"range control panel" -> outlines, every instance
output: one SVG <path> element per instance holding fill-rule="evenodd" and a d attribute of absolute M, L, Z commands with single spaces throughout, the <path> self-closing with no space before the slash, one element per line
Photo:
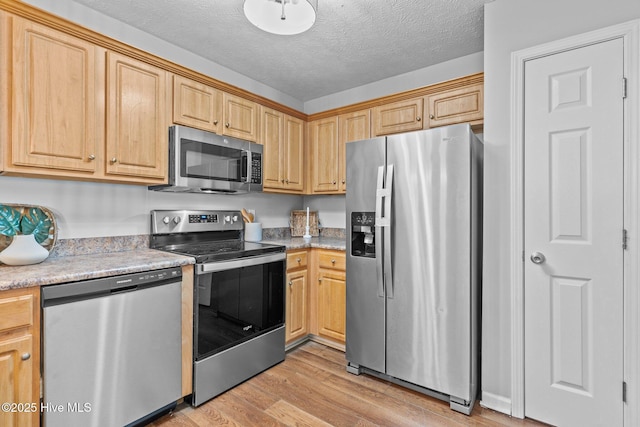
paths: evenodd
<path fill-rule="evenodd" d="M 196 214 L 194 215 L 189 215 L 189 223 L 215 223 L 219 222 L 218 219 L 218 214 Z"/>
<path fill-rule="evenodd" d="M 240 230 L 244 228 L 241 212 L 237 211 L 181 210 L 153 210 L 151 213 L 151 234 L 162 234 L 213 231 Z"/>

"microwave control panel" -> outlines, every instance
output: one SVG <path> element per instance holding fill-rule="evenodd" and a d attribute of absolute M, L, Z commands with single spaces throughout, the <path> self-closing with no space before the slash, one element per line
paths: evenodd
<path fill-rule="evenodd" d="M 252 153 L 251 158 L 251 183 L 258 184 L 262 184 L 262 155 L 258 153 Z"/>

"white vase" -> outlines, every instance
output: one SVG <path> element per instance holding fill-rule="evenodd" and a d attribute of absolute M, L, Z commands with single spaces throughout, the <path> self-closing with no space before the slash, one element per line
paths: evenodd
<path fill-rule="evenodd" d="M 45 260 L 50 253 L 36 241 L 34 235 L 30 234 L 31 235 L 15 235 L 10 245 L 2 251 L 0 253 L 0 262 L 9 265 L 26 265 L 39 263 Z"/>

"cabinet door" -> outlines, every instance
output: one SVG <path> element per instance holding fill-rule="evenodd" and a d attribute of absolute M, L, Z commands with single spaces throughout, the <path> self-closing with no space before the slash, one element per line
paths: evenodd
<path fill-rule="evenodd" d="M 345 343 L 346 319 L 346 275 L 344 271 L 330 270 L 320 269 L 318 280 L 318 335 L 344 343 Z"/>
<path fill-rule="evenodd" d="M 151 178 L 150 182 L 165 178 L 168 152 L 168 127 L 167 112 L 168 72 L 137 60 L 112 52 L 107 52 L 108 78 L 107 85 L 106 174 Z"/>
<path fill-rule="evenodd" d="M 39 380 L 33 377 L 34 368 L 32 355 L 33 347 L 33 337 L 29 335 L 24 335 L 12 339 L 0 340 L 0 384 L 0 401 L 4 403 L 13 403 L 22 405 L 22 409 L 17 407 L 15 411 L 0 411 L 0 426 L 37 426 L 40 412 L 39 396 L 33 394 L 33 382 Z"/>
<path fill-rule="evenodd" d="M 374 135 L 379 136 L 402 132 L 414 131 L 423 129 L 423 123 L 422 119 L 423 113 L 423 98 L 417 98 L 409 100 L 391 103 L 373 108 Z"/>
<path fill-rule="evenodd" d="M 257 141 L 258 127 L 258 104 L 223 92 L 223 114 L 224 126 L 222 134 L 251 141 Z"/>
<path fill-rule="evenodd" d="M 302 120 L 286 115 L 284 117 L 284 152 L 283 160 L 285 187 L 287 190 L 301 192 L 304 188 L 304 123 Z"/>
<path fill-rule="evenodd" d="M 341 192 L 346 192 L 346 143 L 353 141 L 361 140 L 370 138 L 370 124 L 371 110 L 365 110 L 352 113 L 343 114 L 338 117 L 339 139 L 339 183 Z"/>
<path fill-rule="evenodd" d="M 429 127 L 434 127 L 483 120 L 483 85 L 479 84 L 443 92 L 427 96 L 426 100 L 429 110 Z"/>
<path fill-rule="evenodd" d="M 288 343 L 308 335 L 308 294 L 307 269 L 287 273 L 286 317 L 285 320 L 286 342 Z"/>
<path fill-rule="evenodd" d="M 338 160 L 339 154 L 338 131 L 338 121 L 336 116 L 331 118 L 323 119 L 309 123 L 309 134 L 311 149 L 312 181 L 312 192 L 316 193 L 331 192 L 337 192 L 338 188 Z"/>
<path fill-rule="evenodd" d="M 222 92 L 209 86 L 194 81 L 174 74 L 173 79 L 173 123 L 189 126 L 216 133 L 220 133 L 222 110 Z"/>
<path fill-rule="evenodd" d="M 263 145 L 263 188 L 280 189 L 284 188 L 285 184 L 283 163 L 285 154 L 283 148 L 284 142 L 283 113 L 275 110 L 260 106 L 260 141 Z"/>
<path fill-rule="evenodd" d="M 96 122 L 98 106 L 96 48 L 90 43 L 17 17 L 12 17 L 3 22 L 12 22 L 13 46 L 2 46 L 3 55 L 13 55 L 7 63 L 10 68 L 11 118 L 11 159 L 13 165 L 95 173 L 98 141 Z"/>

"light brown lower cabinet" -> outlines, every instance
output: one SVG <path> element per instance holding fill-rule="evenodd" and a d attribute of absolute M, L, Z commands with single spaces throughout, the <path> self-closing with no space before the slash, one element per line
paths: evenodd
<path fill-rule="evenodd" d="M 7 406 L 0 413 L 0 425 L 26 427 L 39 425 L 40 408 L 39 390 L 40 378 L 39 374 L 40 362 L 40 320 L 39 287 L 5 291 L 0 294 L 0 401 Z"/>
<path fill-rule="evenodd" d="M 286 343 L 289 344 L 307 336 L 309 332 L 309 316 L 308 273 L 307 264 L 308 250 L 295 250 L 287 252 L 287 269 L 285 291 L 286 292 L 285 329 Z"/>
<path fill-rule="evenodd" d="M 346 284 L 345 251 L 322 249 L 305 249 L 287 251 L 286 319 L 286 341 L 288 345 L 307 338 L 307 337 L 344 351 L 346 324 Z"/>

